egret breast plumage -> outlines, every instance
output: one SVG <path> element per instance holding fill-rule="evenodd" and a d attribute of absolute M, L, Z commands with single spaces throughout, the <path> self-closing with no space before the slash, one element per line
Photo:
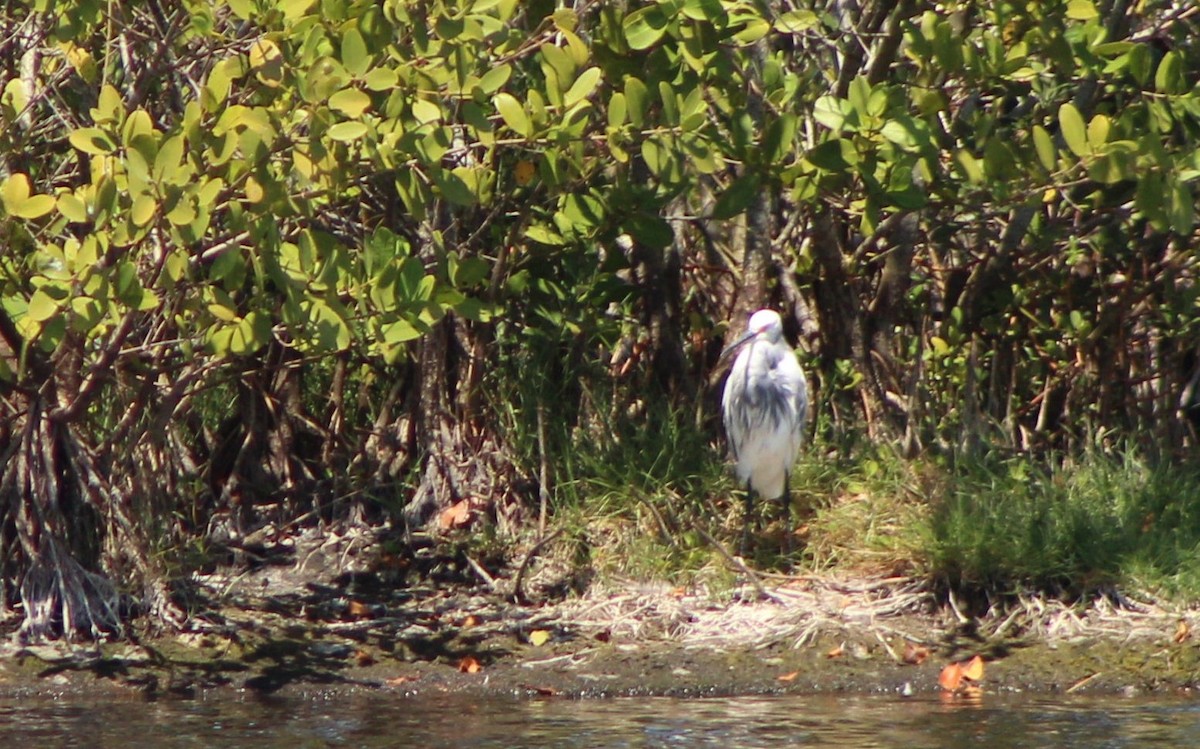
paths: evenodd
<path fill-rule="evenodd" d="M 746 505 L 749 517 L 754 494 L 770 499 L 782 499 L 790 517 L 788 497 L 788 479 L 802 444 L 809 405 L 807 381 L 794 352 L 784 337 L 781 317 L 776 311 L 764 309 L 751 315 L 746 332 L 722 353 L 723 357 L 739 351 L 725 385 L 722 401 L 723 420 L 738 479 L 748 490 Z"/>

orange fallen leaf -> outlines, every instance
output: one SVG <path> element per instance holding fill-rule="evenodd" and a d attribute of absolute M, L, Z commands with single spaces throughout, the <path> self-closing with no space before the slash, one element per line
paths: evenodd
<path fill-rule="evenodd" d="M 832 659 L 842 657 L 845 653 L 845 645 L 843 643 L 831 649 L 826 654 L 826 658 Z"/>
<path fill-rule="evenodd" d="M 458 670 L 463 673 L 467 673 L 472 674 L 477 673 L 482 670 L 482 666 L 476 659 L 471 656 L 466 656 L 458 663 Z"/>
<path fill-rule="evenodd" d="M 925 661 L 931 653 L 927 647 L 907 642 L 902 655 L 903 662 L 910 665 L 919 665 Z"/>
<path fill-rule="evenodd" d="M 1178 623 L 1175 633 L 1173 637 L 1173 643 L 1180 644 L 1191 638 L 1191 632 L 1189 624 L 1184 620 L 1181 619 Z"/>
<path fill-rule="evenodd" d="M 347 606 L 347 614 L 352 617 L 357 618 L 368 618 L 372 616 L 372 611 L 370 606 L 358 600 L 351 600 Z"/>
<path fill-rule="evenodd" d="M 419 680 L 419 675 L 400 675 L 384 681 L 385 685 L 390 686 L 398 686 Z"/>
<path fill-rule="evenodd" d="M 793 672 L 776 677 L 778 681 L 785 683 L 789 683 L 794 681 L 799 675 L 799 671 L 793 671 Z"/>
<path fill-rule="evenodd" d="M 975 682 L 981 681 L 984 674 L 984 662 L 981 656 L 976 655 L 962 666 L 962 674 L 964 679 Z"/>
<path fill-rule="evenodd" d="M 468 628 L 478 626 L 480 622 L 479 618 L 475 615 L 472 614 L 465 617 L 461 625 L 464 628 Z"/>
<path fill-rule="evenodd" d="M 369 653 L 360 649 L 355 652 L 354 657 L 357 665 L 363 667 L 371 665 L 376 662 L 374 657 Z"/>
<path fill-rule="evenodd" d="M 449 530 L 463 527 L 469 524 L 472 515 L 468 500 L 461 500 L 440 513 L 438 519 L 438 527 L 442 530 Z"/>
<path fill-rule="evenodd" d="M 963 672 L 961 664 L 957 663 L 950 663 L 943 668 L 939 676 L 939 684 L 943 690 L 950 692 L 954 692 L 958 690 L 962 682 Z"/>

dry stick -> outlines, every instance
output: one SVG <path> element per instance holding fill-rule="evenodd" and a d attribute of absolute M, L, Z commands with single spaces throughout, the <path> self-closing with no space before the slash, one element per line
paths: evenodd
<path fill-rule="evenodd" d="M 496 579 L 482 567 L 482 565 L 469 555 L 466 555 L 465 558 L 472 569 L 481 580 L 486 583 L 489 589 L 495 593 L 497 590 Z"/>
<path fill-rule="evenodd" d="M 762 584 L 757 574 L 749 569 L 742 561 L 729 553 L 723 545 L 697 524 L 693 523 L 693 529 L 720 553 L 730 565 L 739 571 L 745 574 L 758 593 L 760 598 L 771 600 L 777 603 L 783 603 L 780 598 L 768 592 Z"/>
<path fill-rule="evenodd" d="M 537 421 L 537 435 L 539 455 L 539 504 L 538 538 L 542 539 L 545 535 L 545 529 L 548 507 L 549 491 L 548 487 L 549 475 L 548 461 L 546 451 L 544 403 L 540 399 L 536 408 Z"/>
<path fill-rule="evenodd" d="M 563 529 L 560 529 L 540 539 L 527 553 L 518 569 L 517 573 L 514 579 L 513 588 L 510 598 L 516 603 L 520 603 L 525 600 L 522 590 L 522 586 L 523 578 L 532 560 L 542 548 L 563 533 Z"/>

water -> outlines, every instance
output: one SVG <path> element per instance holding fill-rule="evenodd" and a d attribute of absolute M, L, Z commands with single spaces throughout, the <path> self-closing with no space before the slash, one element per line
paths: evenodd
<path fill-rule="evenodd" d="M 1200 746 L 1200 701 L 1171 698 L 1145 699 L 985 695 L 978 703 L 945 703 L 936 697 L 792 696 L 697 699 L 524 700 L 496 698 L 480 701 L 453 695 L 413 698 L 376 694 L 328 699 L 230 699 L 172 701 L 0 698 L 0 747 L 176 747 L 304 749 L 311 747 L 470 747 L 476 749 L 547 747 L 602 749 L 630 747 L 771 747 L 914 747 L 955 749 L 1124 748 Z"/>

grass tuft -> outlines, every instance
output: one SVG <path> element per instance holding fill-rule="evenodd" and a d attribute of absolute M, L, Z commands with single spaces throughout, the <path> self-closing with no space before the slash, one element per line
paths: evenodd
<path fill-rule="evenodd" d="M 1193 596 L 1200 591 L 1200 473 L 1171 466 L 1152 467 L 1129 454 L 1123 458 L 1095 455 L 1049 469 L 1025 459 L 958 470 L 931 508 L 928 559 L 932 576 L 957 589 L 999 591 L 1028 587 L 1071 597 L 1088 595 L 1119 585 L 1148 589 L 1170 596 Z"/>

